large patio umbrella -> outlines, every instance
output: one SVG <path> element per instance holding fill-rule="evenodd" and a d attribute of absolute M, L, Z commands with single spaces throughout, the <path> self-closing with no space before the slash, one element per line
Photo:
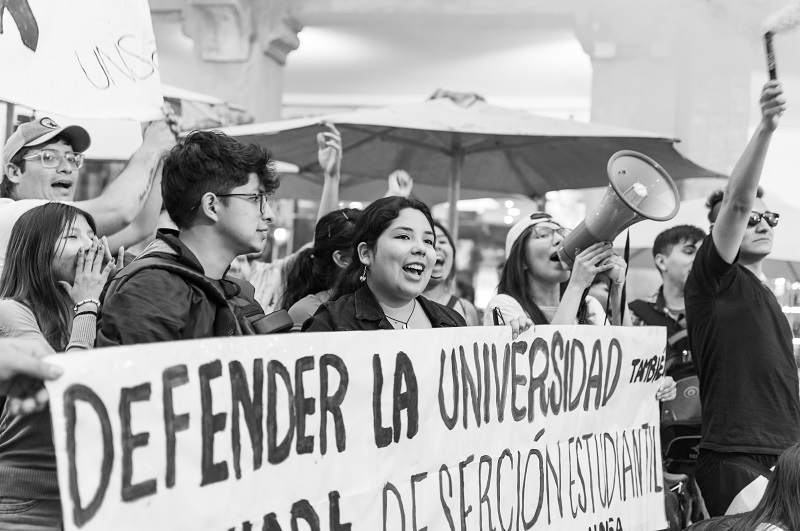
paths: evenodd
<path fill-rule="evenodd" d="M 781 217 L 775 232 L 772 252 L 764 263 L 764 272 L 771 278 L 783 277 L 796 282 L 800 280 L 800 231 L 795 230 L 800 224 L 800 209 L 780 199 L 779 194 L 765 191 L 764 200 L 771 211 L 780 213 Z M 705 206 L 705 198 L 682 201 L 678 214 L 672 219 L 666 222 L 643 221 L 630 227 L 631 265 L 635 267 L 653 267 L 652 252 L 652 244 L 659 233 L 674 226 L 687 224 L 697 226 L 708 232 L 709 224 L 707 217 L 708 210 Z M 625 245 L 625 232 L 615 240 L 615 246 L 622 249 Z"/>
<path fill-rule="evenodd" d="M 298 165 L 301 172 L 312 171 L 318 173 L 316 135 L 322 122 L 333 123 L 342 132 L 344 153 L 342 172 L 354 179 L 383 179 L 394 169 L 404 169 L 410 173 L 415 182 L 441 186 L 446 183 L 449 189 L 449 227 L 456 234 L 456 204 L 462 188 L 484 190 L 494 195 L 522 194 L 529 197 L 539 197 L 548 191 L 607 185 L 606 167 L 608 159 L 617 151 L 627 149 L 640 152 L 658 161 L 674 179 L 717 177 L 721 175 L 703 168 L 686 159 L 673 148 L 676 139 L 644 132 L 610 126 L 541 117 L 523 111 L 489 105 L 479 96 L 438 91 L 431 99 L 420 103 L 309 118 L 248 125 L 226 128 L 224 132 L 268 147 L 276 158 Z"/>
<path fill-rule="evenodd" d="M 301 173 L 294 171 L 287 173 L 282 173 L 281 168 L 287 165 L 282 163 L 277 169 L 280 174 L 280 186 L 275 194 L 275 198 L 286 199 L 320 198 L 323 182 L 321 174 L 308 171 Z M 345 173 L 340 180 L 340 199 L 344 201 L 368 202 L 383 196 L 387 189 L 387 176 L 376 175 L 373 179 L 358 178 Z M 447 182 L 438 185 L 421 182 L 415 179 L 412 191 L 413 195 L 431 205 L 447 202 L 449 191 Z M 460 199 L 475 199 L 489 197 L 496 197 L 497 193 L 491 190 L 468 188 L 461 187 Z M 520 196 L 516 194 L 504 194 L 513 199 Z"/>

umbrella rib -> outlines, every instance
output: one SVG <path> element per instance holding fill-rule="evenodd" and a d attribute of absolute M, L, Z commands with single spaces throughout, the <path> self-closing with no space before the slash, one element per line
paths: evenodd
<path fill-rule="evenodd" d="M 447 144 L 443 139 L 436 135 L 433 131 L 425 130 L 419 130 L 425 133 L 426 137 L 431 139 L 440 145 L 441 150 L 448 155 L 452 155 L 453 153 L 451 150 L 452 144 Z"/>
<path fill-rule="evenodd" d="M 516 178 L 529 197 L 534 197 L 536 194 L 536 190 L 530 187 L 528 181 L 524 179 L 522 170 L 517 161 L 514 160 L 508 151 L 504 150 L 503 152 L 511 167 L 514 171 L 514 174 Z M 544 181 L 540 175 L 534 170 L 532 170 L 535 175 L 539 180 Z"/>
<path fill-rule="evenodd" d="M 545 137 L 540 137 L 530 136 L 523 140 L 513 142 L 503 143 L 497 140 L 487 140 L 465 148 L 466 154 L 471 154 L 496 150 L 502 146 L 502 150 L 515 149 L 529 147 L 533 145 L 540 146 L 552 143 L 575 142 L 590 139 L 600 139 L 604 137 L 583 137 L 579 136 L 569 137 L 571 136 L 555 137 L 551 136 Z M 643 140 L 638 138 L 622 137 L 608 137 L 620 140 Z M 666 141 L 673 143 L 670 139 Z M 653 139 L 656 140 L 666 140 L 664 139 Z"/>
<path fill-rule="evenodd" d="M 563 139 L 555 139 L 551 137 L 531 137 L 515 142 L 504 143 L 500 140 L 496 139 L 490 139 L 472 145 L 465 148 L 466 153 L 471 154 L 497 150 L 501 149 L 505 150 L 531 146 L 532 145 L 541 145 Z"/>
<path fill-rule="evenodd" d="M 386 129 L 377 133 L 364 128 L 347 124 L 337 124 L 341 129 L 349 129 L 369 135 L 369 138 L 362 140 L 358 145 L 350 146 L 346 149 L 352 149 L 359 146 L 367 141 L 377 138 L 387 141 L 391 141 L 397 143 L 412 145 L 426 150 L 440 152 L 449 155 L 451 154 L 449 149 L 442 147 L 437 147 L 429 145 L 419 141 L 395 136 L 392 133 L 397 129 Z"/>
<path fill-rule="evenodd" d="M 374 133 L 367 131 L 360 131 L 367 134 L 368 136 L 353 143 L 349 145 L 345 145 L 343 141 L 342 150 L 343 153 L 349 150 L 357 149 L 358 148 L 372 140 L 376 135 Z M 309 171 L 316 166 L 318 166 L 318 162 L 312 162 L 300 168 L 300 172 Z"/>

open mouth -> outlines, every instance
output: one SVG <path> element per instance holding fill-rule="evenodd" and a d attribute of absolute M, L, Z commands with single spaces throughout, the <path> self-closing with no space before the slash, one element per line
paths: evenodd
<path fill-rule="evenodd" d="M 555 262 L 560 262 L 559 256 L 557 251 L 551 254 L 549 260 Z"/>
<path fill-rule="evenodd" d="M 407 265 L 403 267 L 403 270 L 410 274 L 415 275 L 413 276 L 421 277 L 425 269 L 424 265 L 416 263 L 412 263 Z"/>
<path fill-rule="evenodd" d="M 52 183 L 51 187 L 61 190 L 65 191 L 69 191 L 73 187 L 74 183 L 72 181 L 64 180 L 59 180 Z"/>
<path fill-rule="evenodd" d="M 435 262 L 434 267 L 442 267 L 444 263 L 444 257 L 438 257 L 437 255 L 437 258 Z"/>

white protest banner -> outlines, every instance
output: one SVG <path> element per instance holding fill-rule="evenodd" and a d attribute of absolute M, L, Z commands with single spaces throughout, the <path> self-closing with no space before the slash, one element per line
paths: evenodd
<path fill-rule="evenodd" d="M 656 391 L 663 372 L 664 331 L 658 328 L 546 327 L 527 332 L 511 345 L 509 327 L 481 327 L 416 331 L 320 333 L 163 343 L 56 356 L 66 374 L 48 385 L 66 530 L 159 529 L 359 531 L 534 530 L 649 531 L 665 527 Z"/>
<path fill-rule="evenodd" d="M 127 118 L 144 121 L 162 117 L 160 109 L 163 103 L 152 24 L 147 0 L 1 0 L 0 9 L 0 62 L 3 66 L 3 74 L 0 78 L 0 99 L 46 112 L 51 112 L 78 118 Z"/>

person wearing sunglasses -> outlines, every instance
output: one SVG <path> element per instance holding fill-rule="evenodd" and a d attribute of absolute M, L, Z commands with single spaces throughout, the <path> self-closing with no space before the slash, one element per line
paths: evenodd
<path fill-rule="evenodd" d="M 260 146 L 245 143 L 219 132 L 196 131 L 183 138 L 165 157 L 163 163 L 162 193 L 167 212 L 180 231 L 162 229 L 141 255 L 110 281 L 102 299 L 104 310 L 98 325 L 97 346 L 122 345 L 245 334 L 241 327 L 239 308 L 248 308 L 256 319 L 264 316 L 263 308 L 254 300 L 252 284 L 227 276 L 229 266 L 237 256 L 261 251 L 266 243 L 269 227 L 275 216 L 267 199 L 278 187 L 279 182 L 269 153 Z"/>
<path fill-rule="evenodd" d="M 699 378 L 702 407 L 702 434 L 695 476 L 711 516 L 752 509 L 760 494 L 757 488 L 759 476 L 768 477 L 780 454 L 800 439 L 800 400 L 797 368 L 793 352 L 792 329 L 774 295 L 763 283 L 762 263 L 771 252 L 779 215 L 770 210 L 759 187 L 760 176 L 771 138 L 786 107 L 786 103 L 780 82 L 768 81 L 761 94 L 761 120 L 732 173 L 725 189 L 712 194 L 707 203 L 712 230 L 699 247 L 685 287 L 685 298 L 689 338 Z M 742 492 L 757 494 L 748 502 Z"/>
<path fill-rule="evenodd" d="M 4 265 L 11 227 L 28 210 L 49 202 L 72 202 L 75 194 L 79 171 L 83 167 L 85 159 L 84 153 L 92 142 L 85 128 L 75 125 L 63 127 L 50 118 L 45 117 L 20 125 L 7 140 L 3 149 L 0 189 L 0 273 Z M 162 154 L 174 144 L 174 137 L 165 120 L 147 123 L 143 131 L 143 144 L 133 155 L 123 172 L 106 187 L 98 197 L 71 203 L 89 214 L 96 220 L 99 235 L 106 236 L 112 248 L 127 247 L 151 235 L 158 217 L 160 204 L 158 161 Z"/>

